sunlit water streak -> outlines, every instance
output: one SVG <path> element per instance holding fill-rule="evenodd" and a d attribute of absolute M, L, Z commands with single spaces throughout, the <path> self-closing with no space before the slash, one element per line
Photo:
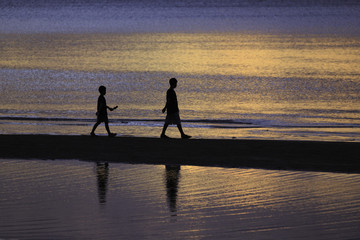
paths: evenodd
<path fill-rule="evenodd" d="M 119 105 L 119 109 L 111 114 L 112 129 L 122 135 L 147 136 L 154 137 L 159 135 L 164 117 L 160 111 L 163 107 L 169 78 L 176 77 L 180 81 L 177 89 L 182 118 L 191 135 L 197 138 L 230 138 L 353 141 L 360 141 L 360 85 L 359 80 L 360 50 L 360 6 L 359 1 L 349 0 L 316 1 L 290 0 L 239 1 L 223 0 L 192 1 L 182 0 L 131 1 L 73 0 L 59 1 L 31 0 L 1 0 L 0 8 L 0 133 L 63 134 L 89 134 L 94 117 L 98 86 L 102 84 L 108 87 L 107 97 L 109 105 Z M 62 117 L 65 121 L 53 121 Z M 170 129 L 169 135 L 176 136 Z M 104 133 L 103 127 L 98 133 Z"/>
<path fill-rule="evenodd" d="M 360 141 L 360 85 L 359 81 L 360 43 L 358 37 L 347 37 L 316 35 L 217 33 L 76 34 L 59 34 L 3 34 L 0 38 L 1 47 L 0 72 L 1 86 L 0 133 L 13 133 L 88 134 L 94 121 L 98 86 L 102 84 L 108 87 L 108 105 L 119 105 L 119 109 L 109 115 L 115 131 L 122 135 L 148 136 L 153 137 L 159 135 L 164 117 L 160 111 L 164 104 L 169 77 L 178 77 L 179 85 L 177 89 L 182 118 L 186 126 L 194 137 L 205 138 L 249 138 L 313 140 Z"/>
<path fill-rule="evenodd" d="M 2 159 L 0 163 L 0 238 L 39 239 L 119 239 L 123 238 L 154 239 L 307 239 L 356 239 L 360 233 L 359 225 L 360 197 L 360 178 L 358 174 L 282 171 L 247 169 L 183 166 L 132 165 L 116 163 L 111 164 L 65 160 L 46 161 L 36 160 L 10 160 Z"/>

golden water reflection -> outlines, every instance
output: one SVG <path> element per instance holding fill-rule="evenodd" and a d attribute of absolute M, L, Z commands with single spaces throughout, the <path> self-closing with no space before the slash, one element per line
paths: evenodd
<path fill-rule="evenodd" d="M 2 116 L 61 117 L 72 119 L 93 119 L 96 106 L 97 89 L 100 84 L 108 86 L 107 102 L 119 106 L 118 110 L 111 113 L 111 119 L 162 119 L 161 110 L 163 106 L 169 78 L 176 76 L 179 81 L 177 90 L 182 119 L 201 120 L 211 119 L 250 122 L 254 129 L 222 129 L 218 127 L 206 126 L 202 129 L 192 124 L 191 135 L 200 138 L 243 138 L 359 141 L 360 107 L 359 97 L 360 55 L 360 39 L 356 37 L 322 36 L 316 35 L 276 35 L 229 33 L 160 33 L 156 34 L 18 34 L 0 35 L 0 61 L 2 90 L 7 93 L 0 96 Z M 37 122 L 26 125 L 12 122 L 0 126 L 2 133 L 31 133 L 88 134 L 87 121 L 74 126 L 59 124 L 41 125 Z M 158 137 L 159 131 L 156 124 L 144 126 L 118 124 L 114 128 L 119 134 Z M 320 131 L 309 134 L 317 125 L 333 128 L 327 135 Z M 270 127 L 301 127 L 291 133 Z M 43 71 L 38 69 L 54 69 L 59 71 Z M 339 125 L 344 132 L 337 133 Z M 302 135 L 303 126 L 308 128 Z"/>
<path fill-rule="evenodd" d="M 0 175 L 2 187 L 0 191 L 0 208 L 2 216 L 6 216 L 6 223 L 0 219 L 0 230 L 2 237 L 11 239 L 17 237 L 42 239 L 53 238 L 68 238 L 127 239 L 161 238 L 196 239 L 222 239 L 226 238 L 269 239 L 354 239 L 359 233 L 359 215 L 354 213 L 359 212 L 360 177 L 356 174 L 268 170 L 168 165 L 164 166 L 112 163 L 108 165 L 104 163 L 82 162 L 74 160 L 13 160 L 2 159 L 0 163 Z"/>
<path fill-rule="evenodd" d="M 58 69 L 65 70 L 92 71 L 146 71 L 209 74 L 220 74 L 249 76 L 290 78 L 299 77 L 322 78 L 330 79 L 339 78 L 358 80 L 360 59 L 360 39 L 355 37 L 273 35 L 230 33 L 189 34 L 175 33 L 161 33 L 157 34 L 66 34 L 0 35 L 1 55 L 0 66 L 4 68 Z"/>

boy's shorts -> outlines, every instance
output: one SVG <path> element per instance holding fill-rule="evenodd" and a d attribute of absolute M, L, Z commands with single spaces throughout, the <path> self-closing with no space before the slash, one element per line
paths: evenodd
<path fill-rule="evenodd" d="M 179 117 L 179 112 L 175 112 L 177 113 L 167 114 L 165 122 L 167 124 L 181 124 L 180 115 Z"/>
<path fill-rule="evenodd" d="M 97 122 L 101 123 L 102 122 L 108 122 L 108 117 L 106 113 L 106 115 L 104 114 L 101 114 L 97 115 Z"/>

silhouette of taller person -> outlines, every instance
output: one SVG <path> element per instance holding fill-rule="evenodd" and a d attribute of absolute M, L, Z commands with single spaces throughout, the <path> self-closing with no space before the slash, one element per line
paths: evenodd
<path fill-rule="evenodd" d="M 177 209 L 177 201 L 178 185 L 180 173 L 180 169 L 181 169 L 180 165 L 167 165 L 165 166 L 166 172 L 166 183 L 167 199 L 169 206 L 170 210 L 172 213 L 176 213 Z"/>
<path fill-rule="evenodd" d="M 115 108 L 109 108 L 111 107 L 107 106 L 105 97 L 104 97 L 106 94 L 106 87 L 104 86 L 100 86 L 99 88 L 100 96 L 98 97 L 97 108 L 97 114 L 96 112 L 97 117 L 97 121 L 94 125 L 92 130 L 90 134 L 92 137 L 96 136 L 95 133 L 96 128 L 103 122 L 105 123 L 105 127 L 109 137 L 113 137 L 116 136 L 116 133 L 111 133 L 109 127 L 109 122 L 108 118 L 107 109 L 109 109 L 111 111 L 115 110 L 118 106 L 113 107 Z"/>
<path fill-rule="evenodd" d="M 181 133 L 181 138 L 186 139 L 191 138 L 191 136 L 185 134 L 183 131 L 180 118 L 178 104 L 176 93 L 174 89 L 177 87 L 177 81 L 174 77 L 169 80 L 170 87 L 167 91 L 166 98 L 166 104 L 162 111 L 163 113 L 167 110 L 167 114 L 164 126 L 160 137 L 163 138 L 170 138 L 164 134 L 170 124 L 176 124 L 180 133 Z"/>

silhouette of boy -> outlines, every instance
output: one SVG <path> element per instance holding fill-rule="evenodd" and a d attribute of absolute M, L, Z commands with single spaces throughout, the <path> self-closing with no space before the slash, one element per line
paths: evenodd
<path fill-rule="evenodd" d="M 172 124 L 176 124 L 180 133 L 181 133 L 181 138 L 186 139 L 191 138 L 191 136 L 185 134 L 183 131 L 179 114 L 179 110 L 178 105 L 176 93 L 174 89 L 177 87 L 177 80 L 174 78 L 169 79 L 170 87 L 167 91 L 166 98 L 166 104 L 164 108 L 162 110 L 163 114 L 167 110 L 167 114 L 164 126 L 160 137 L 163 138 L 169 138 L 169 137 L 165 135 L 168 125 Z"/>
<path fill-rule="evenodd" d="M 109 123 L 107 112 L 107 108 L 108 109 L 111 111 L 115 110 L 118 106 L 116 106 L 113 108 L 108 107 L 106 104 L 106 100 L 104 96 L 106 95 L 106 87 L 104 86 L 100 86 L 99 88 L 100 96 L 98 97 L 97 108 L 97 114 L 96 112 L 97 117 L 97 121 L 94 125 L 92 130 L 90 134 L 92 136 L 96 136 L 95 133 L 96 128 L 103 122 L 105 123 L 105 127 L 109 137 L 113 137 L 116 136 L 116 133 L 111 133 L 109 127 L 108 123 Z"/>

